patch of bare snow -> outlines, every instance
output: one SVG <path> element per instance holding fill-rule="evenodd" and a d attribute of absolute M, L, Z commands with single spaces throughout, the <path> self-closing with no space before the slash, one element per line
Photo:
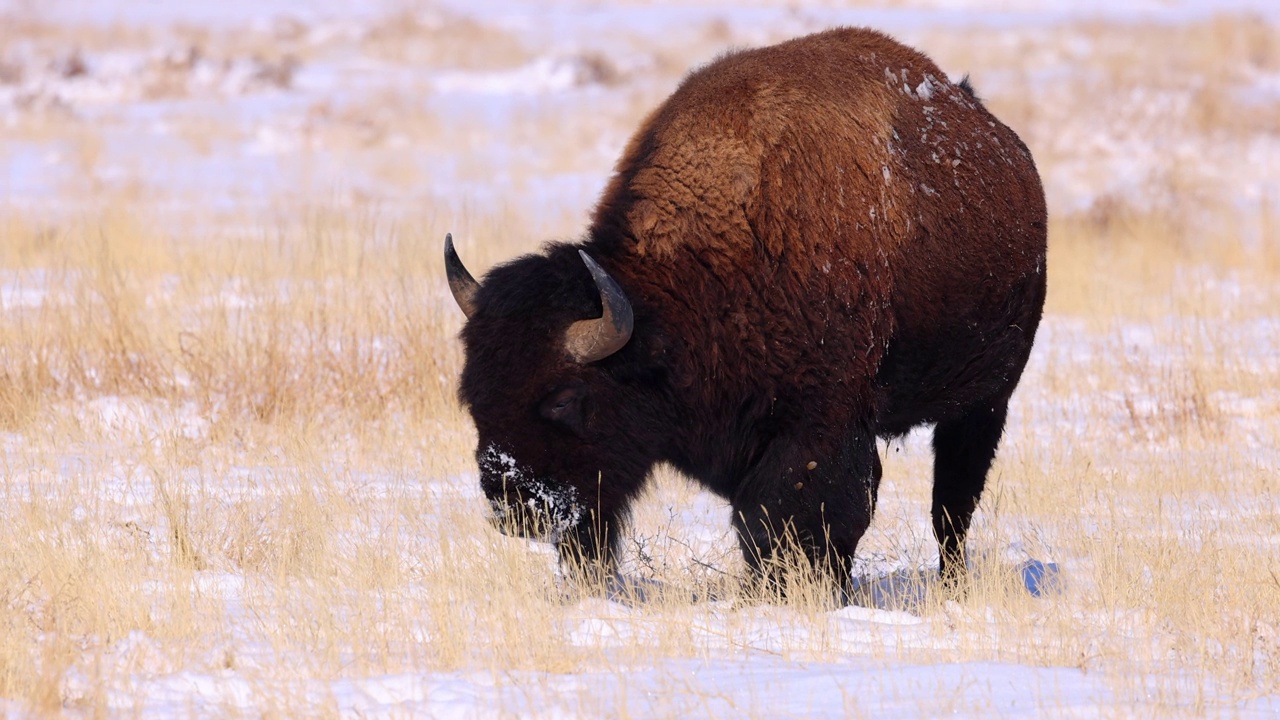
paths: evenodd
<path fill-rule="evenodd" d="M 869 711 L 888 720 L 923 717 L 986 718 L 1092 717 L 1121 706 L 1108 676 L 1073 668 L 987 662 L 914 664 L 848 659 L 837 661 L 797 661 L 761 652 L 744 657 L 664 658 L 609 670 L 590 670 L 574 674 L 523 672 L 462 672 L 400 673 L 322 681 L 299 676 L 268 682 L 252 680 L 233 669 L 132 674 L 125 688 L 108 691 L 106 710 L 147 718 L 254 711 L 274 698 L 290 698 L 343 715 L 366 717 L 483 717 L 502 716 L 567 718 L 619 716 L 644 717 L 740 717 L 747 714 L 775 717 L 843 718 Z M 1264 697 L 1231 709 L 1236 717 L 1263 718 L 1280 707 L 1273 698 Z M 1194 682 L 1170 678 L 1160 686 L 1165 689 L 1184 687 L 1189 697 Z M 122 649 L 145 652 L 146 639 Z M 1173 716 L 1195 715 L 1191 704 Z"/>
<path fill-rule="evenodd" d="M 38 308 L 44 305 L 49 297 L 49 292 L 47 278 L 43 270 L 22 271 L 0 270 L 0 311 Z"/>
<path fill-rule="evenodd" d="M 210 419 L 204 416 L 194 401 L 174 405 L 163 401 L 108 395 L 94 398 L 85 403 L 74 406 L 72 412 L 82 423 L 113 435 L 122 441 L 127 440 L 142 441 L 153 440 L 167 432 L 175 432 L 183 438 L 197 439 L 207 436 L 211 425 Z"/>
<path fill-rule="evenodd" d="M 196 46 L 186 45 L 145 51 L 131 50 L 110 50 L 93 53 L 73 50 L 50 56 L 22 47 L 0 59 L 7 69 L 8 82 L 0 82 L 0 108 L 29 107 L 41 108 L 58 107 L 71 109 L 136 102 L 168 97 L 211 96 L 232 97 L 265 90 L 289 88 L 296 63 L 288 58 L 270 62 L 256 57 L 207 57 Z"/>
<path fill-rule="evenodd" d="M 560 92 L 610 81 L 614 70 L 603 58 L 584 55 L 540 57 L 525 65 L 510 70 L 494 71 L 452 71 L 440 73 L 435 80 L 437 90 L 444 93 L 472 93 L 488 95 L 527 95 Z"/>

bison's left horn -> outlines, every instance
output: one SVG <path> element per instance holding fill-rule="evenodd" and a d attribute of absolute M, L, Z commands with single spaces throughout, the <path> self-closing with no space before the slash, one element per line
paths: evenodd
<path fill-rule="evenodd" d="M 566 333 L 565 346 L 570 355 L 582 364 L 600 360 L 613 354 L 625 346 L 631 336 L 633 328 L 633 313 L 631 305 L 622 289 L 611 276 L 583 251 L 579 249 L 579 254 L 592 276 L 599 292 L 603 309 L 601 318 L 573 322 Z"/>
<path fill-rule="evenodd" d="M 445 267 L 449 286 L 455 300 L 465 315 L 469 318 L 473 315 L 476 309 L 476 302 L 475 297 L 479 285 L 463 265 L 454 248 L 451 233 L 446 235 L 444 249 Z"/>

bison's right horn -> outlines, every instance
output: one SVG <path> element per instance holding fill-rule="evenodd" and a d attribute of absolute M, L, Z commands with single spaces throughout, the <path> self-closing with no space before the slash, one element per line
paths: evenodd
<path fill-rule="evenodd" d="M 476 309 L 476 302 L 475 297 L 479 285 L 463 265 L 454 248 L 451 233 L 446 234 L 444 249 L 445 267 L 449 286 L 455 300 L 465 315 L 469 318 L 473 315 Z"/>
<path fill-rule="evenodd" d="M 626 345 L 633 331 L 633 313 L 631 305 L 622 289 L 611 276 L 583 251 L 579 249 L 579 254 L 592 275 L 600 295 L 603 311 L 601 318 L 574 322 L 567 330 L 564 346 L 571 356 L 581 363 L 595 362 L 613 354 Z"/>

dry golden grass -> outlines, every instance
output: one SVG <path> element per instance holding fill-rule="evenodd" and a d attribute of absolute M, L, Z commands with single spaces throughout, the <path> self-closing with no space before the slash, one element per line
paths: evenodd
<path fill-rule="evenodd" d="M 676 477 L 664 476 L 638 511 L 630 572 L 665 583 L 638 610 L 623 612 L 561 597 L 549 555 L 491 532 L 467 473 L 473 435 L 452 399 L 459 319 L 440 279 L 437 229 L 406 223 L 394 231 L 320 211 L 272 233 L 187 242 L 118 216 L 36 229 L 11 216 L 2 265 L 7 273 L 42 273 L 43 302 L 0 316 L 3 440 L 1 545 L 22 550 L 0 558 L 0 694 L 48 710 L 122 708 L 135 673 L 232 671 L 259 684 L 254 706 L 286 713 L 307 703 L 286 693 L 289 678 L 339 679 L 410 671 L 571 672 L 670 658 L 776 653 L 790 659 L 839 659 L 851 648 L 821 590 L 793 592 L 781 616 L 736 599 L 739 565 L 723 512 L 695 543 L 678 511 L 706 502 Z M 1224 236 L 1212 256 L 1179 249 L 1158 217 L 1101 222 L 1090 217 L 1054 223 L 1048 344 L 1027 377 L 973 542 L 979 579 L 963 603 L 906 604 L 926 625 L 906 638 L 880 627 L 868 653 L 890 662 L 996 661 L 1087 669 L 1109 679 L 1118 697 L 1155 707 L 1185 707 L 1190 687 L 1207 704 L 1248 697 L 1280 684 L 1280 647 L 1273 610 L 1279 603 L 1273 456 L 1253 454 L 1280 442 L 1277 363 L 1234 356 L 1242 326 L 1272 319 L 1276 236 L 1252 251 Z M 867 556 L 927 564 L 928 452 L 916 442 L 889 456 L 880 516 L 863 546 Z M 1000 551 L 1015 543 L 1066 568 L 1064 597 L 1039 601 L 1027 596 Z M 1185 279 L 1234 279 L 1245 291 L 1240 302 L 1201 288 L 1182 298 Z M 1125 339 L 1133 327 L 1153 335 L 1136 349 Z M 760 640 L 760 623 L 780 623 L 776 636 Z"/>
<path fill-rule="evenodd" d="M 551 553 L 492 532 L 473 479 L 473 430 L 454 400 L 460 318 L 443 282 L 439 241 L 451 229 L 475 271 L 579 225 L 584 209 L 477 208 L 460 216 L 430 206 L 392 220 L 360 205 L 284 206 L 273 220 L 249 213 L 175 223 L 142 194 L 85 186 L 89 211 L 58 218 L 9 208 L 0 215 L 0 580 L 0 696 L 42 714 L 126 714 L 153 702 L 147 681 L 186 672 L 229 684 L 192 704 L 197 712 L 248 716 L 340 713 L 306 684 L 405 673 L 478 672 L 547 692 L 548 673 L 626 673 L 670 659 L 872 660 L 883 665 L 994 662 L 1082 669 L 1113 689 L 1116 715 L 1203 714 L 1280 688 L 1280 519 L 1275 477 L 1280 439 L 1280 209 L 1207 201 L 1202 176 L 1173 166 L 1170 185 L 1183 206 L 1136 207 L 1118 196 L 1052 221 L 1048 315 L 970 544 L 977 577 L 967 597 L 950 601 L 936 593 L 882 603 L 917 615 L 917 625 L 850 621 L 820 588 L 803 583 L 777 605 L 741 597 L 740 567 L 725 508 L 664 471 L 637 510 L 625 566 L 632 577 L 655 582 L 634 606 L 602 601 L 600 588 L 574 588 L 558 578 Z M 976 73 L 1048 52 L 1060 63 L 1082 34 L 1108 49 L 1057 91 L 1063 98 L 1107 96 L 1138 113 L 1131 89 L 1168 86 L 1192 99 L 1176 117 L 1178 134 L 1238 138 L 1277 132 L 1267 108 L 1224 113 L 1224 90 L 1186 80 L 1278 69 L 1273 30 L 1252 21 L 1222 19 L 1183 27 L 1153 28 L 1126 52 L 1132 28 L 1072 27 L 990 43 L 934 39 L 930 51 Z M 615 107 L 565 118 L 554 109 L 531 111 L 501 141 L 542 150 L 512 159 L 512 173 L 529 187 L 549 172 L 598 170 L 602 149 L 582 138 L 624 138 L 636 114 L 677 77 L 673 50 L 652 84 L 625 88 Z M 931 458 L 921 437 L 884 447 L 886 475 L 878 515 L 861 553 L 909 581 L 935 550 L 927 524 Z M 441 143 L 442 125 L 405 98 L 387 97 L 380 116 L 356 105 L 316 108 L 318 145 L 346 153 L 379 146 L 393 129 L 417 144 Z M 1072 157 L 1051 136 L 1079 107 L 1038 103 L 1016 76 L 989 101 L 1026 134 L 1047 173 Z M 417 57 L 437 27 L 390 21 L 373 42 L 388 62 L 483 63 L 469 55 Z M 1009 567 L 1024 556 L 1056 560 L 1064 570 L 1061 594 L 1031 598 Z M 82 122 L 22 119 L 20 129 L 76 137 L 78 164 L 94 167 L 100 141 Z M 379 157 L 390 180 L 414 173 L 393 153 Z M 498 140 L 479 131 L 459 140 L 461 153 Z M 524 48 L 509 48 L 495 63 L 523 63 Z M 480 163 L 461 172 L 480 181 L 494 168 Z M 578 708 L 604 703 L 582 685 Z"/>

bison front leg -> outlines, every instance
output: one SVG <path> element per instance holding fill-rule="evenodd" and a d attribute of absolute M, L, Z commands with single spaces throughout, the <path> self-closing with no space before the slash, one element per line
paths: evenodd
<path fill-rule="evenodd" d="M 733 501 L 734 523 L 744 557 L 759 588 L 771 593 L 785 594 L 792 580 L 814 575 L 847 592 L 855 549 L 870 523 L 882 468 L 873 435 L 859 433 L 834 451 L 820 452 L 803 443 L 779 444 L 746 477 Z"/>

